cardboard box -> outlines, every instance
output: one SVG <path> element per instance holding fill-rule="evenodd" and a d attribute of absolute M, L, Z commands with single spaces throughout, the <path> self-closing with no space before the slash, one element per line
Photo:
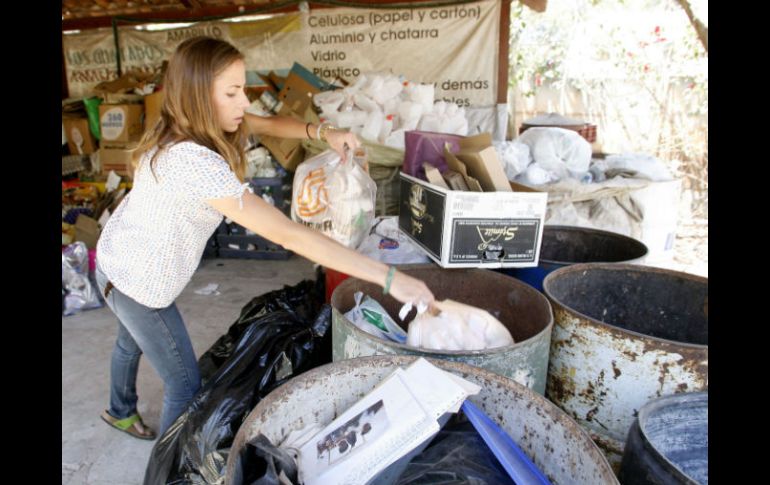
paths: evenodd
<path fill-rule="evenodd" d="M 319 123 L 318 117 L 313 109 L 312 96 L 329 85 L 295 61 L 289 74 L 283 83 L 278 95 L 279 107 L 277 114 L 285 116 L 291 116 L 306 122 Z M 267 136 L 260 136 L 260 142 L 270 151 L 273 158 L 287 170 L 292 171 L 304 160 L 304 150 L 299 139 L 286 139 Z"/>
<path fill-rule="evenodd" d="M 74 155 L 83 154 L 91 154 L 97 149 L 96 141 L 90 132 L 88 118 L 65 118 L 62 119 L 68 146 L 70 153 Z"/>
<path fill-rule="evenodd" d="M 312 96 L 317 93 L 329 85 L 323 81 L 301 65 L 295 62 L 278 95 L 278 99 L 282 104 L 281 108 L 277 113 L 281 115 L 289 115 L 292 113 L 304 113 L 308 108 L 312 107 Z"/>
<path fill-rule="evenodd" d="M 164 97 L 164 91 L 159 91 L 144 97 L 144 111 L 145 115 L 144 120 L 144 129 L 147 130 L 153 127 L 156 121 L 160 118 L 162 101 Z"/>
<path fill-rule="evenodd" d="M 408 175 L 402 172 L 400 176 L 399 228 L 420 247 L 439 265 L 446 268 L 478 267 L 483 268 L 530 267 L 538 265 L 548 194 L 514 183 L 509 183 L 512 192 L 463 192 L 446 189 Z"/>
<path fill-rule="evenodd" d="M 112 170 L 122 176 L 133 177 L 132 156 L 133 152 L 136 148 L 137 144 L 133 144 L 125 148 L 100 148 L 98 152 L 99 154 L 99 162 L 101 166 L 100 174 L 107 175 Z"/>
<path fill-rule="evenodd" d="M 134 142 L 139 140 L 143 132 L 142 119 L 143 121 L 144 106 L 141 104 L 100 104 L 99 109 L 100 126 L 102 147 L 116 147 L 125 148 L 128 143 Z"/>
<path fill-rule="evenodd" d="M 102 99 L 104 104 L 110 105 L 129 104 L 142 104 L 144 96 L 140 94 L 130 93 L 104 93 L 100 96 Z"/>
<path fill-rule="evenodd" d="M 287 170 L 293 172 L 296 168 L 304 159 L 305 152 L 300 140 L 294 139 L 289 139 L 262 135 L 260 138 L 260 143 L 266 147 L 277 162 Z"/>
<path fill-rule="evenodd" d="M 75 225 L 75 240 L 84 242 L 88 249 L 95 249 L 100 234 L 101 228 L 98 222 L 93 218 L 80 214 L 77 219 Z"/>
<path fill-rule="evenodd" d="M 305 160 L 305 151 L 302 145 L 302 140 L 298 139 L 290 139 L 274 137 L 263 135 L 259 137 L 260 142 L 268 149 L 275 160 L 288 171 L 295 171 L 296 167 Z M 320 121 L 310 105 L 308 106 L 302 115 L 292 112 L 287 115 L 292 116 L 305 122 L 310 122 L 318 125 Z"/>

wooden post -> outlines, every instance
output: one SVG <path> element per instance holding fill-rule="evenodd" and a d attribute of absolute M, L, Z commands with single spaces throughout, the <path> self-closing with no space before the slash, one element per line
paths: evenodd
<path fill-rule="evenodd" d="M 509 48 L 510 26 L 510 8 L 511 0 L 502 0 L 500 24 L 499 41 L 498 74 L 498 85 L 497 104 L 507 104 L 508 88 L 509 62 Z"/>

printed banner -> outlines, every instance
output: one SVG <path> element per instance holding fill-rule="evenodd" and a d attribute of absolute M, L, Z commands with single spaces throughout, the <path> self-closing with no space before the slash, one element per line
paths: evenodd
<path fill-rule="evenodd" d="M 442 7 L 399 9 L 361 9 L 345 8 L 315 9 L 305 12 L 273 15 L 266 19 L 240 22 L 201 22 L 189 27 L 158 31 L 139 30 L 133 26 L 119 27 L 122 68 L 124 72 L 133 68 L 150 73 L 167 60 L 180 41 L 198 35 L 207 35 L 229 41 L 244 53 L 248 71 L 286 71 L 297 61 L 328 82 L 339 77 L 351 82 L 362 73 L 377 71 L 391 72 L 417 82 L 436 83 L 436 98 L 468 106 L 493 105 L 496 101 L 501 4 L 499 0 L 486 0 L 480 2 Z M 96 84 L 116 78 L 115 42 L 110 28 L 63 35 L 65 60 L 70 96 L 88 96 Z"/>

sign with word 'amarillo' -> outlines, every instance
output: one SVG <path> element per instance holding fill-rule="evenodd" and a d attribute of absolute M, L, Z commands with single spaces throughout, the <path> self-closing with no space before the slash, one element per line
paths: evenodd
<path fill-rule="evenodd" d="M 501 3 L 496 0 L 439 7 L 394 9 L 325 8 L 293 13 L 272 15 L 266 19 L 237 22 L 201 22 L 185 28 L 149 31 L 130 26 L 118 27 L 122 69 L 152 72 L 168 59 L 178 44 L 189 37 L 204 35 L 228 40 L 245 54 L 247 71 L 289 70 L 294 62 L 298 62 L 326 81 L 333 81 L 337 76 L 351 82 L 362 73 L 378 71 L 402 75 L 410 81 L 436 84 L 436 98 L 466 106 L 490 105 L 496 103 Z M 64 55 L 70 96 L 89 96 L 95 84 L 117 78 L 115 42 L 110 28 L 64 34 Z"/>

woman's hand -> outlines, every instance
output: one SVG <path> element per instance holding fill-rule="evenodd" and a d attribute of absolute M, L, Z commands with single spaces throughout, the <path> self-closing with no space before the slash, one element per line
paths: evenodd
<path fill-rule="evenodd" d="M 430 290 L 424 282 L 399 271 L 395 271 L 390 287 L 389 292 L 395 299 L 403 303 L 411 302 L 415 304 L 423 303 L 432 308 L 435 298 Z"/>
<path fill-rule="evenodd" d="M 326 134 L 326 140 L 331 148 L 341 155 L 342 161 L 345 162 L 347 157 L 345 146 L 346 144 L 350 150 L 354 150 L 360 146 L 360 142 L 355 134 L 346 131 L 330 130 Z"/>

